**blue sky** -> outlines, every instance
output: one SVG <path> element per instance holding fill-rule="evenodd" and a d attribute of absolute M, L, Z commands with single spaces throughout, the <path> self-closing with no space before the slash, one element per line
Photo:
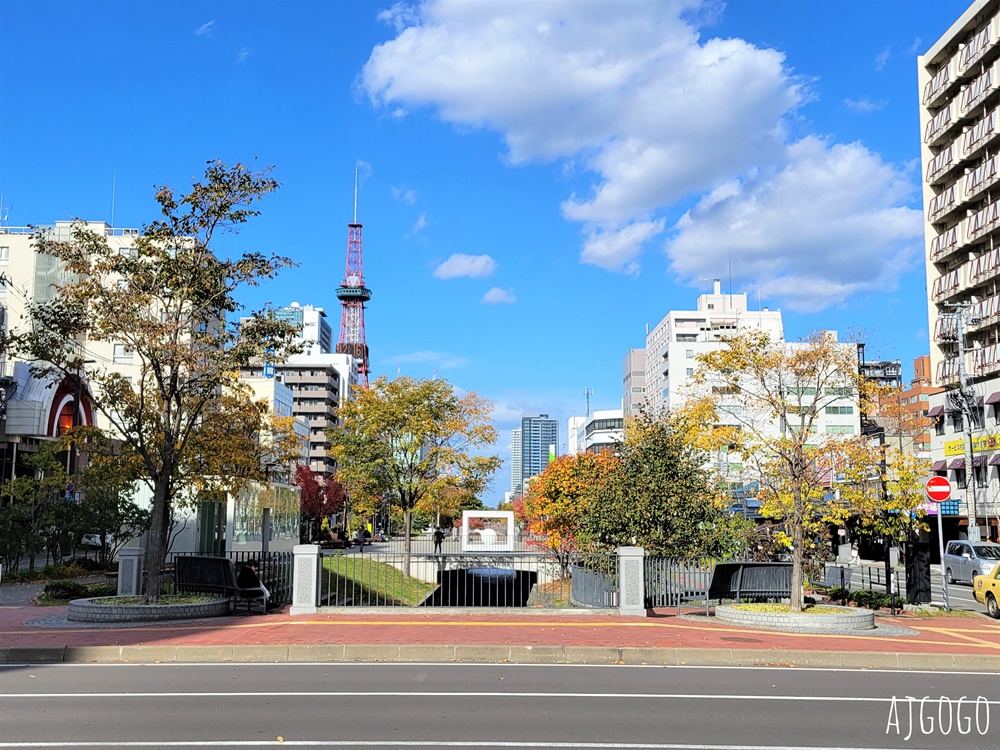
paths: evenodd
<path fill-rule="evenodd" d="M 153 185 L 185 189 L 209 159 L 270 164 L 283 189 L 262 204 L 262 215 L 220 247 L 285 253 L 300 265 L 244 298 L 248 308 L 297 302 L 326 307 L 336 330 L 340 313 L 334 290 L 343 276 L 355 165 L 362 163 L 358 218 L 364 225 L 365 278 L 374 295 L 365 317 L 373 374 L 437 376 L 495 401 L 500 455 L 508 459 L 509 430 L 524 412 L 556 416 L 564 443 L 566 417 L 584 411 L 584 388 L 593 389 L 592 409 L 620 406 L 622 357 L 671 309 L 689 309 L 715 277 L 784 314 L 786 337 L 798 338 L 818 329 L 862 330 L 870 357 L 900 358 L 908 376 L 913 358 L 928 351 L 921 213 L 916 60 L 968 7 L 968 0 L 802 0 L 506 2 L 431 0 L 423 2 L 65 2 L 5 0 L 0 18 L 0 183 L 11 226 L 75 218 L 110 221 L 115 183 L 114 224 L 137 227 L 154 218 Z M 505 465 L 486 500 L 495 504 L 510 481 Z"/>

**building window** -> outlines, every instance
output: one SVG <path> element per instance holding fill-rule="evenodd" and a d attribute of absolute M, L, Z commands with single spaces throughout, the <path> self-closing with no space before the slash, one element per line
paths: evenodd
<path fill-rule="evenodd" d="M 955 413 L 952 417 L 953 426 L 953 430 L 955 433 L 964 431 L 964 421 L 962 413 Z"/>
<path fill-rule="evenodd" d="M 848 434 L 846 435 L 854 434 L 854 425 L 826 425 L 826 434 Z"/>
<path fill-rule="evenodd" d="M 958 489 L 967 489 L 966 472 L 964 469 L 955 470 L 955 484 Z"/>
<path fill-rule="evenodd" d="M 853 406 L 827 406 L 825 409 L 825 413 L 829 415 L 831 414 L 836 415 L 846 415 L 853 414 Z"/>
<path fill-rule="evenodd" d="M 694 375 L 694 368 L 686 368 L 686 375 L 690 377 Z"/>
<path fill-rule="evenodd" d="M 686 358 L 694 358 L 694 350 L 688 349 L 686 351 Z"/>
<path fill-rule="evenodd" d="M 5 263 L 5 264 L 9 262 L 9 246 L 0 246 L 0 263 Z"/>
<path fill-rule="evenodd" d="M 131 364 L 133 361 L 133 350 L 124 344 L 115 343 L 113 351 L 113 362 L 116 364 Z"/>
<path fill-rule="evenodd" d="M 940 436 L 944 436 L 945 432 L 944 418 L 937 418 L 934 422 L 934 427 L 935 435 Z"/>

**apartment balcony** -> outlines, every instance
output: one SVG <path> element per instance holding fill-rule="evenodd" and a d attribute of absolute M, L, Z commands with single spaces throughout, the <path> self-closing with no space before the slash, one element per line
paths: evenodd
<path fill-rule="evenodd" d="M 985 283 L 1000 274 L 1000 246 L 977 257 L 969 264 L 968 279 L 968 283 L 971 288 Z"/>
<path fill-rule="evenodd" d="M 957 104 L 953 101 L 947 104 L 931 118 L 925 127 L 924 142 L 927 146 L 935 146 L 944 142 L 958 126 L 958 121 L 954 114 Z"/>
<path fill-rule="evenodd" d="M 957 141 L 948 144 L 932 159 L 928 162 L 926 174 L 926 182 L 933 185 L 943 181 L 951 172 L 959 166 L 956 158 L 959 148 L 959 144 Z"/>
<path fill-rule="evenodd" d="M 948 385 L 958 382 L 959 378 L 958 358 L 954 358 L 944 360 L 938 363 L 937 368 L 937 373 L 936 381 L 938 385 Z"/>
<path fill-rule="evenodd" d="M 952 184 L 932 199 L 928 207 L 927 216 L 927 220 L 933 223 L 940 223 L 950 214 L 959 209 L 958 198 L 958 189 L 956 184 Z"/>
<path fill-rule="evenodd" d="M 939 343 L 957 341 L 957 323 L 954 316 L 949 316 L 943 317 L 938 317 L 935 324 L 934 340 Z"/>
<path fill-rule="evenodd" d="M 984 192 L 1000 180 L 1000 154 L 997 154 L 967 173 L 963 183 L 961 202 L 969 202 L 981 200 Z M 995 115 L 998 110 L 994 110 Z"/>
<path fill-rule="evenodd" d="M 961 269 L 955 269 L 934 280 L 932 288 L 932 297 L 935 302 L 943 301 L 957 294 L 961 288 Z"/>
<path fill-rule="evenodd" d="M 954 56 L 941 66 L 933 77 L 924 87 L 922 99 L 922 104 L 926 107 L 938 107 L 951 93 L 953 86 L 957 85 L 959 81 L 957 75 L 958 59 Z"/>
<path fill-rule="evenodd" d="M 970 317 L 969 330 L 972 331 L 993 325 L 1000 321 L 1000 294 L 996 294 L 981 300 L 973 305 L 970 309 Z M 992 252 L 1000 252 L 1000 248 L 998 250 Z"/>
<path fill-rule="evenodd" d="M 1000 135 L 1000 115 L 995 107 L 988 113 L 963 131 L 961 139 L 961 159 L 970 160 L 978 158 L 981 151 L 995 143 Z"/>
<path fill-rule="evenodd" d="M 966 230 L 965 234 L 968 242 L 973 242 L 979 239 L 1000 225 L 1000 201 L 995 201 L 969 216 L 966 222 Z"/>
<path fill-rule="evenodd" d="M 335 409 L 334 405 L 326 402 L 314 404 L 309 404 L 298 402 L 293 405 L 293 413 L 297 416 L 302 416 L 309 419 L 315 416 L 323 416 L 333 419 L 335 414 Z"/>
<path fill-rule="evenodd" d="M 1000 65 L 995 63 L 987 68 L 967 86 L 962 89 L 958 99 L 959 103 L 959 117 L 968 117 L 977 107 L 985 105 L 997 93 L 1000 82 Z"/>
<path fill-rule="evenodd" d="M 311 375 L 291 370 L 286 370 L 282 372 L 282 379 L 285 384 L 291 387 L 310 385 L 317 386 L 321 389 L 328 390 L 334 392 L 339 392 L 340 385 L 339 378 L 327 374 L 315 375 Z"/>
<path fill-rule="evenodd" d="M 953 226 L 934 237 L 931 242 L 930 251 L 930 261 L 937 262 L 946 258 L 954 252 L 960 247 L 959 240 L 961 235 L 960 226 Z"/>
<path fill-rule="evenodd" d="M 1000 20 L 995 16 L 986 22 L 986 24 L 977 31 L 969 42 L 960 48 L 957 56 L 956 77 L 962 77 L 974 74 L 976 70 L 975 66 L 994 50 L 1000 29 Z"/>
<path fill-rule="evenodd" d="M 983 375 L 991 374 L 1000 371 L 1000 345 L 993 344 L 973 351 L 973 370 L 974 374 Z"/>

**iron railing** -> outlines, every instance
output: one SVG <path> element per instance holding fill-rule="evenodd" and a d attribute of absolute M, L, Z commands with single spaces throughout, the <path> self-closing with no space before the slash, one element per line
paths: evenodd
<path fill-rule="evenodd" d="M 411 554 L 407 572 L 403 553 L 361 553 L 335 551 L 322 554 L 318 606 L 540 608 L 617 606 L 617 556 L 613 554 L 581 556 L 571 561 L 565 574 L 560 563 L 550 556 L 529 553 L 437 554 Z"/>
<path fill-rule="evenodd" d="M 258 561 L 258 575 L 264 586 L 268 589 L 270 601 L 276 604 L 284 604 L 292 602 L 293 572 L 294 568 L 293 553 L 288 551 L 272 551 L 265 553 L 258 551 L 232 551 L 218 556 L 231 558 L 238 570 L 241 565 L 252 560 Z M 197 552 L 187 552 L 183 553 L 173 553 L 168 557 L 167 564 L 171 563 L 173 558 L 181 556 L 200 555 L 204 554 Z"/>
<path fill-rule="evenodd" d="M 709 604 L 708 595 L 716 560 L 681 560 L 647 555 L 644 559 L 645 598 L 647 607 L 677 607 L 678 612 L 683 602 L 704 602 L 707 613 Z"/>

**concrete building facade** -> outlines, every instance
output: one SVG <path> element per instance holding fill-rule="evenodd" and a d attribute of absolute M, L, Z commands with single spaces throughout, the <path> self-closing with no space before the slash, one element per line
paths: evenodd
<path fill-rule="evenodd" d="M 622 408 L 625 418 L 637 413 L 641 406 L 646 403 L 646 349 L 630 349 L 623 359 L 622 396 Z"/>
<path fill-rule="evenodd" d="M 622 408 L 611 410 L 596 410 L 586 417 L 569 417 L 568 426 L 569 435 L 567 452 L 571 455 L 586 452 L 594 453 L 613 448 L 615 444 L 624 441 L 624 414 Z"/>
<path fill-rule="evenodd" d="M 688 397 L 687 391 L 696 370 L 698 355 L 717 350 L 721 347 L 720 340 L 741 330 L 758 329 L 767 333 L 773 341 L 784 341 L 783 323 L 780 310 L 748 311 L 746 293 L 722 294 L 720 281 L 715 279 L 713 293 L 698 296 L 696 311 L 671 311 L 647 334 L 645 350 L 644 384 L 646 400 L 653 414 L 664 413 L 684 402 Z"/>
<path fill-rule="evenodd" d="M 949 476 L 956 487 L 952 501 L 943 506 L 947 539 L 966 532 L 971 518 L 983 537 L 995 538 L 1000 492 L 1000 421 L 996 412 L 1000 394 L 1000 204 L 996 189 L 1000 170 L 1000 0 L 976 0 L 918 60 L 918 82 L 924 210 L 924 230 L 932 386 L 949 388 L 949 392 L 930 395 L 928 415 L 933 421 L 930 446 L 936 472 Z M 972 475 L 967 476 L 966 433 L 971 441 Z M 958 388 L 964 371 L 968 387 L 963 395 Z"/>

